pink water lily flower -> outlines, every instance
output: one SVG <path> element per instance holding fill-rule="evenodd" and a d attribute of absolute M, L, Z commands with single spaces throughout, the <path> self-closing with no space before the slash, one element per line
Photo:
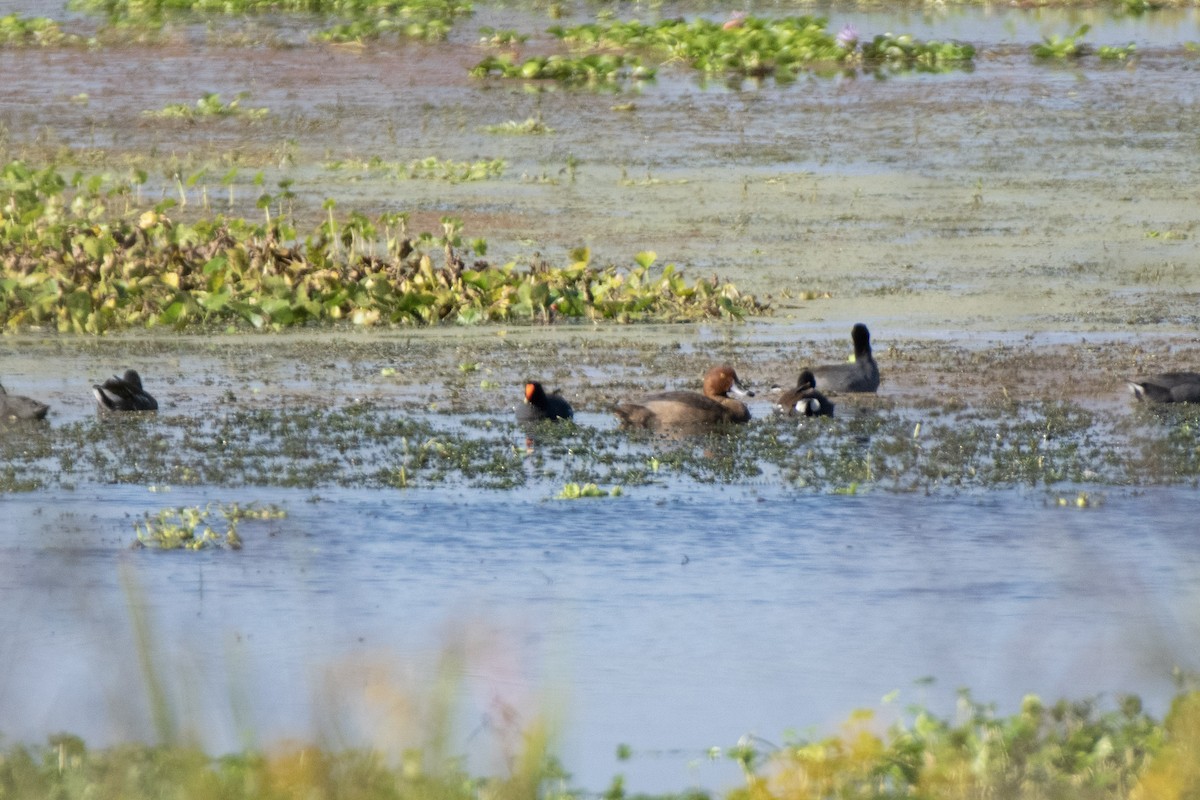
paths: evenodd
<path fill-rule="evenodd" d="M 850 24 L 846 24 L 836 36 L 837 43 L 844 49 L 853 49 L 857 44 L 859 36 L 858 32 L 854 26 Z"/>

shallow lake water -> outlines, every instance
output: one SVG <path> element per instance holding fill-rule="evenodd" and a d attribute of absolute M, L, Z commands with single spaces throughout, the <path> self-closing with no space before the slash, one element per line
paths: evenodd
<path fill-rule="evenodd" d="M 244 532 L 245 551 L 186 554 L 130 551 L 128 510 L 148 502 L 143 487 L 113 487 L 60 497 L 12 496 L 4 500 L 4 671 L 0 683 L 8 736 L 37 738 L 47 731 L 72 730 L 95 742 L 144 735 L 144 693 L 126 606 L 127 592 L 148 607 L 159 670 L 181 712 L 181 726 L 215 749 L 306 735 L 337 743 L 415 744 L 412 715 L 386 705 L 387 689 L 419 706 L 444 648 L 463 648 L 463 706 L 457 743 L 480 764 L 491 763 L 507 715 L 527 724 L 539 712 L 559 720 L 563 759 L 581 785 L 599 789 L 620 772 L 642 791 L 736 784 L 734 765 L 705 758 L 710 746 L 728 747 L 749 733 L 777 743 L 788 729 L 832 730 L 857 707 L 875 708 L 886 721 L 914 701 L 951 714 L 957 687 L 1012 711 L 1025 693 L 1076 698 L 1134 690 L 1161 713 L 1173 691 L 1171 667 L 1193 663 L 1200 639 L 1200 547 L 1188 526 L 1147 527 L 1148 506 L 1161 518 L 1188 519 L 1198 510 L 1194 489 L 1112 491 L 1100 509 L 1059 507 L 1042 491 L 1007 491 L 949 498 L 888 495 L 834 497 L 746 487 L 657 490 L 622 498 L 567 502 L 509 493 L 339 491 L 315 505 L 301 492 L 257 490 L 221 494 L 284 505 L 289 518 Z M 176 490 L 151 500 L 193 505 L 212 499 L 206 491 Z M 614 758 L 618 743 L 631 745 L 636 756 L 624 764 Z"/>
<path fill-rule="evenodd" d="M 255 216 L 253 175 L 295 180 L 297 218 L 320 219 L 323 197 L 365 212 L 412 211 L 415 228 L 439 231 L 439 216 L 457 214 L 498 258 L 558 257 L 582 242 L 601 260 L 621 261 L 646 248 L 700 276 L 715 272 L 771 299 L 776 315 L 745 324 L 193 337 L 153 332 L 91 340 L 38 334 L 0 339 L 0 376 L 9 390 L 51 402 L 50 434 L 6 433 L 7 467 L 37 486 L 0 494 L 0 716 L 7 739 L 38 741 L 66 729 L 96 745 L 154 736 L 140 654 L 149 652 L 182 729 L 216 751 L 296 737 L 398 749 L 420 743 L 438 680 L 462 672 L 455 746 L 482 769 L 498 769 L 518 730 L 542 713 L 558 724 L 561 758 L 579 786 L 600 790 L 619 772 L 632 792 L 732 787 L 740 778 L 732 762 L 706 756 L 749 735 L 778 744 L 789 731 L 830 733 L 857 707 L 876 708 L 886 722 L 914 701 L 951 714 L 959 686 L 1008 713 L 1031 691 L 1047 700 L 1138 693 L 1160 714 L 1173 694 L 1172 669 L 1200 670 L 1200 545 L 1192 534 L 1200 503 L 1194 472 L 1111 467 L 1107 451 L 1150 453 L 1155 438 L 1183 441 L 1173 456 L 1187 460 L 1190 418 L 1149 418 L 1130 404 L 1122 379 L 1138 372 L 1198 366 L 1196 56 L 1183 46 L 1200 38 L 1196 9 L 1117 17 L 1098 10 L 820 8 L 832 26 L 970 40 L 981 48 L 974 70 L 935 75 L 803 77 L 791 85 L 709 82 L 665 65 L 656 83 L 611 94 L 468 80 L 481 26 L 517 27 L 548 47 L 541 10 L 481 7 L 443 43 L 330 48 L 308 43 L 306 22 L 243 20 L 251 47 L 230 46 L 203 24 L 169 30 L 162 43 L 90 50 L 0 50 L 0 139 L 5 157 L 73 159 L 113 175 L 149 166 L 147 193 L 173 194 L 173 175 L 208 174 L 189 189 L 191 206 L 226 210 L 220 177 L 235 164 L 242 173 L 232 211 Z M 796 445 L 796 459 L 854 449 L 860 414 L 902 421 L 891 443 L 924 437 L 953 445 L 956 421 L 974 413 L 980 435 L 1063 456 L 1076 441 L 1097 453 L 1076 481 L 933 479 L 803 484 L 776 463 L 755 474 L 677 475 L 627 485 L 621 497 L 555 500 L 566 479 L 671 456 L 678 443 L 631 442 L 606 411 L 613 400 L 639 390 L 692 386 L 708 360 L 728 359 L 761 390 L 747 437 L 760 445 L 774 437 L 762 391 L 806 363 L 844 360 L 851 323 L 870 322 L 885 382 L 877 399 L 842 404 L 836 423 Z M 291 453 L 318 477 L 301 489 L 258 478 L 249 455 L 243 484 L 187 481 L 165 455 L 219 461 L 268 439 L 225 423 L 238 415 L 340 411 L 361 405 L 433 426 L 420 435 L 483 437 L 525 477 L 504 490 L 416 475 L 411 489 L 389 488 L 375 474 L 399 466 L 393 441 Z M 165 508 L 237 501 L 281 505 L 286 519 L 244 523 L 242 551 L 170 552 L 132 549 L 135 521 Z M 520 382 L 530 376 L 562 388 L 593 435 L 530 445 L 509 420 Z M 158 419 L 122 434 L 95 423 L 87 386 L 127 366 L 138 366 L 163 404 Z M 452 185 L 329 166 L 374 157 L 397 164 L 426 157 L 507 159 L 502 180 Z M 143 113 L 206 91 L 271 109 L 270 122 L 156 123 Z M 1139 46 L 1133 63 L 1036 64 L 1027 46 L 1086 23 L 1089 43 Z M 1011 433 L 1005 417 L 1063 402 L 1094 417 L 1069 435 Z M 536 115 L 556 130 L 548 137 L 496 137 L 483 127 Z M 86 28 L 97 23 L 54 2 L 0 3 L 0 10 L 49 15 Z M 145 471 L 110 458 L 146 440 Z M 147 611 L 150 643 L 138 643 L 133 609 Z M 1013 452 L 997 447 L 970 470 Z"/>

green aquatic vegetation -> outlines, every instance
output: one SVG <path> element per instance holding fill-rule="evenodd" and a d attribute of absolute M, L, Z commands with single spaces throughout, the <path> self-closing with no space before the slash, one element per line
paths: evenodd
<path fill-rule="evenodd" d="M 228 117 L 235 116 L 253 119 L 262 119 L 270 113 L 268 108 L 246 108 L 241 106 L 241 101 L 247 97 L 248 93 L 240 93 L 227 104 L 222 103 L 218 93 L 205 93 L 194 105 L 180 104 L 170 104 L 159 110 L 149 110 L 142 112 L 146 117 L 192 119 L 210 117 Z"/>
<path fill-rule="evenodd" d="M 1161 9 L 1164 4 L 1148 0 L 1119 0 L 1119 7 L 1121 12 L 1134 16 L 1141 16 L 1149 11 Z"/>
<path fill-rule="evenodd" d="M 286 512 L 276 506 L 241 505 L 234 503 L 164 509 L 153 515 L 147 512 L 142 520 L 134 525 L 138 546 L 168 550 L 181 549 L 196 550 L 213 548 L 242 549 L 242 540 L 236 529 L 241 520 L 272 520 L 286 518 Z"/>
<path fill-rule="evenodd" d="M 840 67 L 887 65 L 893 68 L 936 70 L 966 67 L 972 63 L 975 52 L 971 45 L 948 42 L 918 42 L 910 36 L 883 35 L 859 49 L 857 33 L 848 28 L 836 35 L 829 33 L 825 17 L 793 16 L 775 19 L 741 15 L 730 25 L 699 18 L 693 20 L 669 19 L 651 25 L 637 21 L 582 24 L 570 27 L 555 26 L 549 32 L 570 44 L 586 48 L 643 50 L 662 54 L 666 59 L 679 60 L 706 74 L 752 77 L 774 76 L 780 80 L 790 80 L 801 69 L 816 69 L 824 65 Z"/>
<path fill-rule="evenodd" d="M 545 124 L 540 118 L 531 117 L 522 122 L 510 120 L 500 124 L 486 126 L 484 130 L 488 133 L 510 135 L 541 135 L 554 133 L 554 129 Z"/>
<path fill-rule="evenodd" d="M 505 53 L 486 57 L 469 71 L 473 77 L 484 78 L 492 76 L 530 80 L 550 80 L 573 84 L 598 85 L 613 85 L 630 80 L 649 80 L 655 78 L 655 69 L 643 64 L 640 57 L 633 55 L 608 53 L 579 56 L 560 55 L 534 56 L 517 63 L 510 54 Z"/>
<path fill-rule="evenodd" d="M 557 499 L 571 499 L 617 497 L 622 495 L 621 487 L 615 486 L 610 490 L 603 489 L 594 483 L 581 484 L 573 482 L 566 484 L 557 496 Z"/>
<path fill-rule="evenodd" d="M 57 22 L 49 18 L 39 17 L 24 17 L 17 13 L 0 16 L 0 47 L 24 47 L 29 46 L 52 47 L 82 44 L 86 42 L 80 36 L 63 32 Z"/>
<path fill-rule="evenodd" d="M 1144 436 L 1139 437 L 1138 445 L 1132 459 L 1140 474 L 1149 482 L 1189 480 L 1195 481 L 1200 475 L 1200 409 L 1188 404 L 1138 407 L 1136 417 L 1147 425 Z"/>
<path fill-rule="evenodd" d="M 735 74 L 749 76 L 761 76 L 790 71 L 804 64 L 841 61 L 847 55 L 825 28 L 825 20 L 818 17 L 801 16 L 770 20 L 746 15 L 737 27 L 726 28 L 720 23 L 701 18 L 691 20 L 671 19 L 648 25 L 637 21 L 583 24 L 567 28 L 559 26 L 549 28 L 550 33 L 573 45 L 594 48 L 619 48 L 661 52 L 666 59 L 677 59 L 706 74 Z"/>
<path fill-rule="evenodd" d="M 785 798 L 862 797 L 884 798 L 918 796 L 932 800 L 991 797 L 1064 797 L 1115 800 L 1119 798 L 1182 796 L 1177 791 L 1195 786 L 1195 769 L 1186 781 L 1176 778 L 1165 785 L 1143 780 L 1167 771 L 1158 768 L 1172 751 L 1167 730 L 1180 730 L 1182 714 L 1173 711 L 1165 726 L 1147 715 L 1136 696 L 1121 696 L 1116 709 L 1104 711 L 1095 701 L 1061 701 L 1049 707 L 1034 695 L 1025 696 L 1019 712 L 1008 717 L 998 716 L 992 707 L 975 702 L 964 690 L 954 719 L 943 719 L 917 706 L 902 719 L 881 733 L 871 711 L 856 712 L 837 735 L 819 739 L 792 741 L 770 752 L 746 743 L 727 753 L 741 764 L 748 780 L 745 788 L 730 793 L 729 800 L 781 800 Z M 1195 693 L 1182 693 L 1175 702 L 1180 706 L 1196 707 Z M 1197 730 L 1186 730 L 1188 747 L 1195 747 Z M 1144 793 L 1153 786 L 1175 792 Z M 1190 712 L 1186 724 L 1194 725 L 1195 711 Z"/>
<path fill-rule="evenodd" d="M 899 719 L 886 726 L 872 710 L 854 711 L 835 733 L 802 737 L 789 733 L 780 747 L 752 735 L 696 753 L 697 758 L 726 759 L 741 769 L 745 783 L 719 794 L 723 800 L 818 800 L 822 798 L 969 800 L 981 798 L 1071 798 L 1075 800 L 1138 800 L 1194 797 L 1200 788 L 1200 692 L 1179 690 L 1161 721 L 1145 711 L 1138 696 L 1121 694 L 1111 706 L 1094 699 L 1046 701 L 1028 694 L 1014 713 L 1003 715 L 962 690 L 956 711 L 944 717 L 917 704 L 890 716 Z M 169 796 L 217 796 L 231 800 L 285 797 L 407 798 L 411 800 L 472 800 L 483 796 L 518 800 L 575 800 L 596 794 L 573 787 L 571 776 L 554 752 L 545 722 L 506 726 L 499 734 L 514 741 L 506 769 L 494 775 L 471 775 L 464 769 L 468 759 L 449 750 L 442 720 L 452 718 L 453 683 L 463 668 L 460 654 L 440 664 L 433 700 L 396 703 L 397 721 L 426 734 L 421 744 L 397 756 L 373 745 L 346 750 L 294 743 L 215 756 L 205 753 L 177 733 L 170 695 L 162 692 L 154 657 L 150 657 L 146 682 L 163 744 L 124 743 L 92 750 L 78 735 L 54 734 L 42 745 L 10 744 L 0 754 L 0 779 L 10 800 L 79 799 L 101 796 L 139 800 Z M 618 774 L 603 796 L 617 800 L 632 795 Z M 660 800 L 708 800 L 709 794 L 690 788 Z M 619 745 L 616 758 L 625 763 L 642 755 L 629 745 Z"/>
<path fill-rule="evenodd" d="M 1098 57 L 1102 60 L 1113 61 L 1123 61 L 1132 57 L 1136 51 L 1136 46 L 1133 42 L 1125 46 L 1118 46 L 1102 45 L 1098 47 L 1096 52 Z"/>
<path fill-rule="evenodd" d="M 1044 37 L 1042 42 L 1032 46 L 1031 51 L 1037 58 L 1049 60 L 1064 60 L 1078 58 L 1088 53 L 1088 46 L 1080 40 L 1090 31 L 1090 25 L 1083 24 L 1071 35 L 1052 35 Z"/>
<path fill-rule="evenodd" d="M 328 219 L 304 236 L 270 216 L 271 195 L 259 198 L 266 217 L 263 223 L 219 216 L 188 223 L 171 218 L 172 202 L 116 215 L 109 204 L 130 202 L 124 192 L 104 193 L 102 181 L 74 176 L 70 193 L 66 180 L 53 169 L 37 170 L 13 161 L 0 174 L 0 323 L 10 329 L 46 326 L 64 332 L 97 333 L 131 327 L 240 325 L 276 329 L 299 324 L 347 321 L 359 326 L 530 321 L 738 318 L 767 311 L 763 304 L 716 279 L 687 282 L 674 266 L 654 267 L 654 254 L 638 253 L 633 266 L 593 265 L 586 247 L 572 252 L 568 265 L 468 262 L 462 252 L 486 253 L 484 241 L 463 242 L 459 220 L 444 217 L 442 234 L 409 235 L 406 215 L 385 215 L 375 222 L 356 212 L 338 220 L 332 201 L 327 202 Z"/>
<path fill-rule="evenodd" d="M 524 486 L 541 497 L 555 497 L 566 485 L 674 488 L 701 485 L 770 486 L 821 493 L 989 491 L 1021 486 L 1044 492 L 1049 505 L 1085 496 L 1088 510 L 1102 502 L 1108 486 L 1195 484 L 1200 479 L 1199 410 L 1134 404 L 1129 413 L 1101 413 L 1070 403 L 997 398 L 977 407 L 953 401 L 898 408 L 885 397 L 848 399 L 834 419 L 800 420 L 770 415 L 759 400 L 747 425 L 669 443 L 649 433 L 614 430 L 610 424 L 546 425 L 531 433 L 515 424 L 511 408 L 521 397 L 510 367 L 536 359 L 534 372 L 567 392 L 579 413 L 604 413 L 613 397 L 648 388 L 640 378 L 619 385 L 575 383 L 562 364 L 569 360 L 580 373 L 611 377 L 639 363 L 653 375 L 700 372 L 703 358 L 649 348 L 607 354 L 605 344 L 586 346 L 590 333 L 581 330 L 578 340 L 547 347 L 542 339 L 528 351 L 510 336 L 483 337 L 487 342 L 446 350 L 444 337 L 414 341 L 337 336 L 339 359 L 348 362 L 352 389 L 318 382 L 309 397 L 275 405 L 237 389 L 221 396 L 217 415 L 210 398 L 181 400 L 156 416 L 98 424 L 90 420 L 0 430 L 0 491 L 89 487 L 109 484 L 226 487 L 259 486 L 420 490 L 439 486 L 503 490 Z M 184 352 L 212 355 L 204 338 L 55 339 L 59 344 L 34 351 L 50 355 L 79 348 L 125 358 Z M 327 340 L 314 346 L 257 338 L 234 358 L 237 374 L 254 374 L 256 365 L 329 358 Z M 419 374 L 435 381 L 424 394 L 400 390 Z M 349 390 L 387 400 L 345 404 Z"/>
<path fill-rule="evenodd" d="M 433 156 L 404 163 L 385 161 L 378 157 L 357 161 L 344 160 L 327 162 L 324 167 L 331 170 L 346 170 L 351 169 L 389 176 L 399 180 L 411 179 L 442 180 L 453 183 L 488 180 L 502 178 L 508 163 L 503 159 L 483 159 L 472 162 L 458 162 Z"/>
<path fill-rule="evenodd" d="M 441 23 L 448 27 L 456 18 L 469 15 L 473 12 L 472 5 L 465 0 L 71 0 L 70 7 L 75 10 L 104 15 L 111 22 L 121 24 L 157 24 L 170 15 L 190 14 L 233 15 L 268 13 L 287 13 L 336 17 L 368 24 L 386 20 L 388 30 L 406 34 L 406 26 L 412 24 L 422 26 L 426 32 L 433 23 Z"/>
<path fill-rule="evenodd" d="M 438 18 L 422 20 L 414 20 L 383 18 L 366 18 L 341 23 L 314 33 L 311 38 L 316 41 L 335 43 L 368 42 L 392 35 L 404 38 L 426 41 L 441 41 L 447 38 L 452 24 L 448 19 Z"/>
<path fill-rule="evenodd" d="M 970 44 L 955 42 L 917 41 L 910 35 L 899 35 L 886 34 L 877 36 L 862 48 L 863 62 L 884 64 L 890 68 L 931 72 L 937 72 L 965 68 L 973 63 L 975 48 Z"/>
<path fill-rule="evenodd" d="M 528 40 L 529 36 L 512 29 L 497 30 L 491 27 L 485 26 L 480 29 L 480 43 L 487 46 L 500 47 L 509 47 L 522 44 Z"/>
<path fill-rule="evenodd" d="M 481 160 L 473 162 L 456 162 L 431 156 L 424 159 L 416 160 L 408 164 L 408 177 L 414 179 L 438 179 L 456 183 L 478 181 L 501 178 L 507 166 L 507 162 L 502 159 Z"/>

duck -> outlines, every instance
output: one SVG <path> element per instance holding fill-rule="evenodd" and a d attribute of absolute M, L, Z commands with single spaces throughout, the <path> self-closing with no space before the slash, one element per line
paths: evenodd
<path fill-rule="evenodd" d="M 795 388 L 785 391 L 775 402 L 776 409 L 785 415 L 792 416 L 802 415 L 807 417 L 818 416 L 833 416 L 834 410 L 834 405 L 826 396 L 816 389 L 816 380 L 812 371 L 807 369 L 801 372 Z"/>
<path fill-rule="evenodd" d="M 1159 403 L 1200 402 L 1200 373 L 1183 371 L 1185 372 L 1169 372 L 1127 381 L 1128 386 L 1136 399 Z"/>
<path fill-rule="evenodd" d="M 524 386 L 525 401 L 516 408 L 516 417 L 519 422 L 525 423 L 546 420 L 571 420 L 573 416 L 573 409 L 567 400 L 557 391 L 547 393 L 540 382 L 534 381 L 527 381 Z"/>
<path fill-rule="evenodd" d="M 703 378 L 703 394 L 690 391 L 668 391 L 650 395 L 633 402 L 618 403 L 613 410 L 623 426 L 659 430 L 666 428 L 706 427 L 726 423 L 746 423 L 751 416 L 747 406 L 731 394 L 748 397 L 754 394 L 740 381 L 732 365 L 722 364 L 710 368 Z"/>
<path fill-rule="evenodd" d="M 113 376 L 104 382 L 93 386 L 93 391 L 99 410 L 116 412 L 139 411 L 156 411 L 158 407 L 156 399 L 144 390 L 140 376 L 136 370 L 127 369 L 121 377 Z"/>
<path fill-rule="evenodd" d="M 810 370 L 826 391 L 834 393 L 873 393 L 877 391 L 880 381 L 879 369 L 872 355 L 869 330 L 865 324 L 857 323 L 852 327 L 851 336 L 854 347 L 854 358 L 852 362 L 814 367 Z"/>
<path fill-rule="evenodd" d="M 15 395 L 9 395 L 2 385 L 0 385 L 0 422 L 25 421 L 44 420 L 49 410 L 49 405 L 25 396 Z"/>

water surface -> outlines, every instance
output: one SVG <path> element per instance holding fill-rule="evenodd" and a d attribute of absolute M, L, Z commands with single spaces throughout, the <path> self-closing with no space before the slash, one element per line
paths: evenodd
<path fill-rule="evenodd" d="M 169 28 L 163 43 L 91 50 L 0 50 L 0 123 L 5 158 L 75 161 L 116 178 L 145 167 L 151 200 L 176 194 L 175 177 L 197 176 L 187 207 L 257 216 L 256 197 L 291 179 L 300 227 L 324 220 L 323 199 L 369 214 L 411 211 L 415 230 L 440 231 L 441 216 L 458 215 L 497 259 L 557 258 L 585 243 L 598 261 L 624 262 L 647 248 L 697 276 L 714 272 L 772 300 L 777 315 L 748 325 L 662 326 L 192 337 L 164 333 L 78 340 L 45 333 L 0 340 L 0 378 L 10 390 L 50 401 L 52 430 L 108 441 L 91 426 L 90 383 L 135 365 L 163 405 L 146 441 L 212 433 L 229 414 L 373 406 L 457 430 L 501 431 L 496 451 L 517 457 L 529 479 L 506 492 L 454 481 L 404 490 L 364 486 L 354 446 L 318 453 L 354 479 L 298 489 L 131 479 L 136 470 L 36 474 L 63 459 L 11 456 L 43 488 L 0 495 L 0 716 L 8 739 L 37 741 L 65 729 L 96 745 L 155 736 L 130 608 L 147 610 L 156 672 L 168 688 L 179 727 L 216 751 L 297 736 L 398 750 L 421 741 L 423 710 L 450 653 L 463 653 L 462 710 L 454 744 L 484 769 L 497 768 L 504 742 L 541 712 L 560 721 L 562 760 L 581 785 L 598 790 L 623 771 L 633 792 L 733 786 L 737 770 L 704 754 L 751 734 L 779 743 L 789 728 L 822 733 L 891 692 L 949 714 L 958 686 L 1010 712 L 1029 691 L 1049 700 L 1137 692 L 1161 715 L 1172 693 L 1171 669 L 1196 664 L 1200 547 L 1192 534 L 1200 500 L 1188 472 L 1126 473 L 1084 485 L 932 483 L 926 492 L 894 493 L 880 481 L 801 489 L 773 472 L 709 483 L 675 475 L 607 499 L 556 501 L 569 455 L 543 448 L 541 463 L 507 425 L 520 382 L 535 376 L 563 389 L 609 452 L 648 458 L 655 446 L 627 441 L 604 409 L 625 393 L 692 386 L 710 360 L 729 360 L 759 388 L 794 379 L 800 365 L 844 360 L 852 323 L 870 323 L 885 382 L 869 413 L 947 430 L 960 410 L 987 418 L 989 436 L 1022 408 L 1067 401 L 1096 414 L 1100 449 L 1174 438 L 1187 454 L 1187 418 L 1149 418 L 1131 407 L 1122 382 L 1134 372 L 1199 366 L 1194 186 L 1200 184 L 1193 56 L 1181 46 L 1200 38 L 1196 9 L 1115 18 L 1095 10 L 940 9 L 936 11 L 819 8 L 833 27 L 971 41 L 981 49 L 974 70 L 939 74 L 803 76 L 794 83 L 709 80 L 666 66 L 655 83 L 608 93 L 468 79 L 465 70 L 491 51 L 477 45 L 479 26 L 516 27 L 545 48 L 550 20 L 536 10 L 481 7 L 443 43 L 330 48 L 308 42 L 307 21 L 233 20 L 252 46 L 227 46 L 203 24 Z M 130 549 L 135 521 L 162 508 L 234 501 L 281 504 L 287 519 L 243 525 L 244 550 L 164 553 Z M 404 163 L 429 158 L 504 158 L 510 166 L 500 181 L 453 185 L 329 167 L 334 160 Z M 271 110 L 270 122 L 163 123 L 143 114 L 211 91 Z M 1090 44 L 1138 45 L 1130 63 L 1036 63 L 1027 46 L 1087 23 Z M 537 116 L 556 131 L 547 137 L 498 137 L 485 127 Z M 0 6 L 93 28 L 98 22 L 36 0 Z M 824 443 L 856 447 L 848 428 L 833 427 Z M 241 172 L 234 202 L 219 181 L 234 165 Z M 615 761 L 618 742 L 634 748 L 632 762 Z"/>
<path fill-rule="evenodd" d="M 1200 547 L 1185 526 L 1147 526 L 1148 507 L 1161 519 L 1190 519 L 1199 505 L 1193 489 L 1105 492 L 1100 508 L 1060 507 L 1051 492 L 1017 490 L 934 498 L 895 495 L 815 496 L 768 488 L 650 489 L 599 501 L 558 501 L 504 492 L 337 492 L 316 503 L 302 492 L 249 490 L 221 495 L 284 505 L 287 520 L 244 527 L 244 551 L 184 554 L 127 549 L 133 533 L 127 510 L 148 501 L 141 486 L 84 490 L 48 505 L 37 494 L 4 499 L 3 564 L 5 668 L 0 687 L 9 736 L 33 738 L 67 728 L 96 743 L 142 734 L 144 701 L 122 575 L 150 612 L 161 673 L 182 709 L 181 724 L 214 750 L 308 734 L 346 742 L 393 743 L 407 735 L 359 693 L 372 685 L 370 667 L 385 672 L 397 692 L 418 692 L 433 676 L 443 647 L 466 641 L 464 702 L 457 742 L 486 765 L 506 712 L 528 722 L 540 710 L 563 722 L 562 757 L 581 785 L 598 789 L 620 771 L 641 791 L 677 790 L 693 783 L 717 789 L 737 780 L 731 765 L 702 757 L 710 746 L 730 746 L 746 733 L 778 742 L 788 729 L 832 730 L 854 707 L 878 707 L 887 692 L 949 714 L 959 686 L 1010 711 L 1031 691 L 1048 699 L 1137 692 L 1160 714 L 1172 694 L 1171 667 L 1193 667 L 1200 631 L 1194 602 L 1200 592 Z M 204 503 L 207 493 L 176 489 L 152 502 Z M 634 747 L 635 759 L 622 765 L 613 756 L 619 742 Z"/>

